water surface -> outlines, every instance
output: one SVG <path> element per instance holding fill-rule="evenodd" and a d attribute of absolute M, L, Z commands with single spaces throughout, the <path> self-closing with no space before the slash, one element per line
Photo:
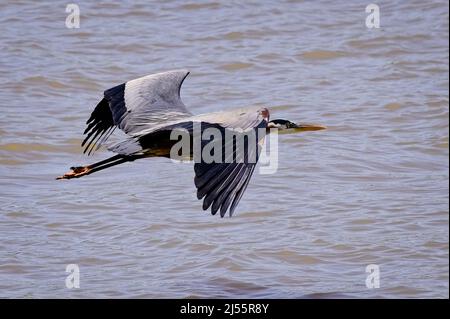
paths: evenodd
<path fill-rule="evenodd" d="M 325 297 L 448 298 L 449 294 L 449 147 L 448 1 L 377 1 L 381 11 L 381 29 L 368 29 L 365 25 L 365 2 L 239 1 L 90 3 L 80 0 L 81 28 L 67 29 L 65 2 L 3 1 L 0 5 L 0 194 L 0 297 L 40 298 L 123 297 L 155 298 L 220 297 L 321 298 Z M 269 106 L 273 117 L 326 124 L 329 130 L 280 137 L 280 163 L 277 175 L 254 175 L 234 217 L 221 219 L 201 210 L 201 202 L 196 200 L 192 164 L 175 164 L 163 159 L 149 159 L 123 165 L 79 180 L 55 181 L 70 165 L 94 162 L 111 155 L 105 149 L 88 159 L 79 147 L 86 120 L 102 95 L 103 90 L 139 76 L 176 68 L 192 70 L 181 91 L 184 102 L 195 114 L 251 105 Z M 81 288 L 72 290 L 65 288 L 66 264 L 79 264 L 81 275 Z M 380 289 L 367 289 L 365 267 L 370 264 L 380 265 Z"/>

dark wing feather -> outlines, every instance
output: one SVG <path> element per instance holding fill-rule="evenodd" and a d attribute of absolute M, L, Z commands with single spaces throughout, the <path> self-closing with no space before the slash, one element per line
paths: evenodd
<path fill-rule="evenodd" d="M 93 145 L 95 145 L 94 141 L 96 137 L 100 137 L 104 135 L 108 129 L 111 129 L 114 125 L 114 123 L 111 110 L 108 103 L 107 99 L 103 98 L 98 104 L 87 121 L 87 127 L 83 134 L 87 134 L 81 145 L 82 147 L 86 145 L 84 153 L 92 151 Z"/>
<path fill-rule="evenodd" d="M 197 188 L 197 196 L 199 200 L 203 198 L 203 209 L 206 210 L 211 206 L 211 212 L 214 216 L 219 210 L 222 218 L 228 210 L 231 217 L 244 192 L 254 171 L 260 152 L 260 144 L 258 143 L 263 137 L 258 136 L 258 128 L 266 128 L 267 122 L 263 119 L 254 129 L 256 136 L 256 145 L 247 145 L 245 148 L 244 161 L 238 161 L 236 158 L 236 149 L 234 141 L 226 141 L 226 143 L 233 143 L 233 152 L 230 154 L 226 154 L 226 144 L 222 141 L 216 141 L 222 144 L 222 163 L 206 163 L 203 161 L 194 164 L 195 177 L 194 181 Z M 204 146 L 211 141 L 202 141 L 202 152 Z M 255 162 L 249 160 L 255 155 Z M 225 136 L 224 132 L 221 136 Z"/>

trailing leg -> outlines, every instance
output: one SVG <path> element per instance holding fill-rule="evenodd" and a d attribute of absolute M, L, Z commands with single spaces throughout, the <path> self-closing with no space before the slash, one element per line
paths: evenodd
<path fill-rule="evenodd" d="M 88 175 L 101 170 L 117 165 L 127 162 L 133 161 L 141 156 L 116 155 L 109 158 L 99 162 L 94 163 L 90 165 L 85 166 L 71 167 L 70 171 L 61 176 L 60 176 L 55 179 L 67 179 L 78 178 L 83 176 Z"/>

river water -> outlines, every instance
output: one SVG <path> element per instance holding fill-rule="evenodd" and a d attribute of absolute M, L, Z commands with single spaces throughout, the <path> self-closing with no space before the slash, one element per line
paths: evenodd
<path fill-rule="evenodd" d="M 449 6 L 447 1 L 376 1 L 380 9 L 380 28 L 367 29 L 365 8 L 370 2 L 236 1 L 144 1 L 117 3 L 79 1 L 80 28 L 69 29 L 65 26 L 67 2 L 1 1 L 0 12 L 0 297 L 39 298 L 184 298 L 188 297 L 349 298 L 449 298 L 449 259 Z M 275 175 L 255 174 L 233 218 L 221 218 L 202 211 L 195 194 L 192 164 L 176 164 L 164 159 L 147 159 L 119 166 L 79 180 L 57 181 L 53 179 L 73 165 L 91 163 L 112 155 L 103 149 L 90 158 L 83 155 L 80 145 L 86 120 L 106 89 L 139 76 L 184 67 L 192 71 L 181 91 L 183 101 L 194 114 L 260 104 L 269 107 L 272 118 L 285 118 L 298 122 L 313 122 L 328 125 L 328 130 L 279 136 L 279 166 Z M 67 264 L 79 265 L 80 288 L 68 289 L 65 285 Z M 378 265 L 380 288 L 366 288 L 367 265 Z"/>

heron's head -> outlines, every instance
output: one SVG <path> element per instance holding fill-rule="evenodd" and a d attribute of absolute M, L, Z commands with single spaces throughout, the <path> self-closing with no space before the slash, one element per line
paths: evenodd
<path fill-rule="evenodd" d="M 276 128 L 284 133 L 290 133 L 306 131 L 313 131 L 325 129 L 327 127 L 319 124 L 313 124 L 301 123 L 297 124 L 285 119 L 276 119 L 268 122 L 267 129 Z"/>

